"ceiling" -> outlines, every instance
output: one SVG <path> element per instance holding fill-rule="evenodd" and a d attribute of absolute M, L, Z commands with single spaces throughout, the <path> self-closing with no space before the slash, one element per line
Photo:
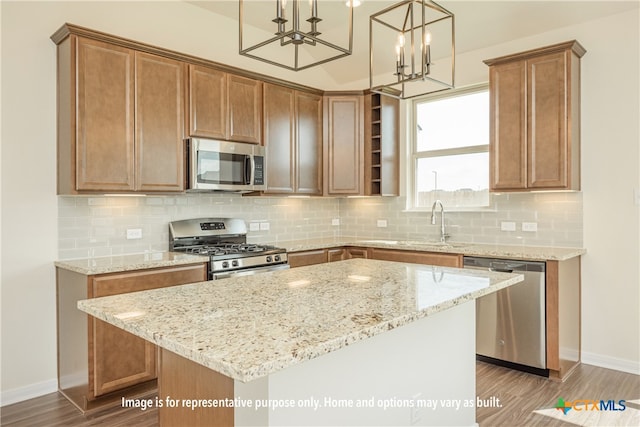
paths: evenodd
<path fill-rule="evenodd" d="M 478 49 L 580 23 L 629 10 L 638 8 L 640 4 L 639 0 L 625 1 L 526 1 L 506 0 L 502 1 L 460 0 L 442 0 L 437 3 L 455 14 L 455 41 L 457 54 Z M 368 78 L 369 72 L 369 16 L 399 1 L 375 0 L 362 0 L 362 5 L 354 9 L 354 28 L 353 55 L 320 65 L 339 85 Z M 318 13 L 324 20 L 322 24 L 325 34 L 330 34 L 332 17 L 346 25 L 347 9 L 344 5 L 344 0 L 319 0 Z M 187 1 L 209 11 L 238 20 L 239 10 L 237 0 L 215 1 L 199 1 Z M 249 11 L 268 15 L 263 19 L 268 25 L 275 26 L 270 21 L 275 13 L 275 0 L 245 0 L 245 14 L 249 16 Z M 388 52 L 389 46 L 374 51 L 374 57 L 390 57 L 393 62 L 393 52 Z M 301 0 L 301 10 L 308 10 L 307 0 Z M 238 51 L 238 44 L 228 44 L 229 48 Z M 268 5 L 264 11 L 257 9 Z"/>

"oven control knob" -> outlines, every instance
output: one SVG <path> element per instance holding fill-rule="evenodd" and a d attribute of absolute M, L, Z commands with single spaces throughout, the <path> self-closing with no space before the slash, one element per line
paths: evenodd
<path fill-rule="evenodd" d="M 275 255 L 274 260 L 275 258 L 276 263 L 277 262 L 281 261 L 281 259 L 280 255 Z"/>
<path fill-rule="evenodd" d="M 238 267 L 239 263 L 238 260 L 233 260 L 232 262 L 232 266 L 234 267 Z"/>
<path fill-rule="evenodd" d="M 266 258 L 266 262 L 272 262 L 272 258 L 271 256 L 267 256 Z"/>
<path fill-rule="evenodd" d="M 222 267 L 224 268 L 228 268 L 229 267 L 229 263 L 227 261 L 223 261 L 222 263 Z"/>

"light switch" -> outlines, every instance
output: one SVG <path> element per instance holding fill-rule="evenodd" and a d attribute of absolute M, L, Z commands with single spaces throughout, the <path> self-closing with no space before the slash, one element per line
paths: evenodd
<path fill-rule="evenodd" d="M 270 224 L 267 222 L 263 222 L 261 223 L 260 224 L 260 230 L 269 230 L 270 228 Z"/>
<path fill-rule="evenodd" d="M 386 228 L 387 226 L 387 220 L 382 219 L 378 219 L 377 222 L 377 227 L 382 228 Z"/>
<path fill-rule="evenodd" d="M 258 223 L 253 222 L 249 224 L 249 230 L 252 231 L 259 231 L 260 227 L 260 224 Z"/>
<path fill-rule="evenodd" d="M 537 223 L 535 222 L 523 222 L 522 225 L 522 231 L 535 232 L 537 231 Z"/>
<path fill-rule="evenodd" d="M 331 222 L 332 226 L 339 226 L 340 224 L 340 219 L 336 218 L 334 220 L 333 218 Z"/>

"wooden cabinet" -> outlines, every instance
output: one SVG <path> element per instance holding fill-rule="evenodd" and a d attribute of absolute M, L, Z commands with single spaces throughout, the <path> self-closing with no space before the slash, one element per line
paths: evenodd
<path fill-rule="evenodd" d="M 184 187 L 182 152 L 184 113 L 184 65 L 178 61 L 140 52 L 108 43 L 71 34 L 58 44 L 58 194 L 75 194 L 85 192 L 182 191 Z"/>
<path fill-rule="evenodd" d="M 364 175 L 365 195 L 372 196 L 399 196 L 399 99 L 375 93 L 364 95 Z"/>
<path fill-rule="evenodd" d="M 374 259 L 423 264 L 450 267 L 462 267 L 462 255 L 443 253 L 396 250 L 372 248 L 369 251 L 369 258 Z"/>
<path fill-rule="evenodd" d="M 267 154 L 267 183 L 266 194 L 289 194 L 322 195 L 322 96 L 303 92 L 282 86 L 264 83 L 264 143 Z"/>
<path fill-rule="evenodd" d="M 557 189 L 580 190 L 580 59 L 586 51 L 577 41 L 563 43 L 517 54 L 485 61 L 490 67 L 490 186 L 492 191 L 512 191 Z"/>
<path fill-rule="evenodd" d="M 299 267 L 324 263 L 328 262 L 328 258 L 327 249 L 317 249 L 319 250 L 314 250 L 288 253 L 288 261 L 291 268 Z"/>
<path fill-rule="evenodd" d="M 324 170 L 324 195 L 364 195 L 364 166 L 363 127 L 363 94 L 347 94 L 337 95 L 332 94 L 324 96 L 324 157 L 325 161 Z"/>
<path fill-rule="evenodd" d="M 227 73 L 214 68 L 199 65 L 189 64 L 189 136 L 253 143 L 257 144 L 261 143 L 262 113 L 262 82 L 252 79 Z"/>
<path fill-rule="evenodd" d="M 157 350 L 156 346 L 119 328 L 87 315 L 75 308 L 78 300 L 152 289 L 206 280 L 207 270 L 205 262 L 197 264 L 110 274 L 86 275 L 63 269 L 57 268 L 58 366 L 60 391 L 83 411 L 88 411 L 116 401 L 122 397 L 150 391 L 155 388 Z"/>

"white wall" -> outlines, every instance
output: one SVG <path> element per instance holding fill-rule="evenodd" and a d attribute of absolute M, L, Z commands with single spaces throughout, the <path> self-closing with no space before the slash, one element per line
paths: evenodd
<path fill-rule="evenodd" d="M 48 38 L 65 21 L 265 73 L 267 67 L 245 58 L 216 56 L 215 43 L 226 43 L 224 37 L 213 37 L 215 31 L 233 25 L 222 18 L 213 25 L 205 12 L 191 5 L 180 2 L 13 2 L 1 1 L 2 69 L 2 151 L 1 162 L 2 246 L 2 353 L 2 404 L 56 389 L 55 288 L 53 261 L 57 258 L 58 200 L 55 194 L 55 46 Z M 639 242 L 640 232 L 639 208 L 633 205 L 632 190 L 640 187 L 639 167 L 638 96 L 638 15 L 636 11 L 462 55 L 458 60 L 460 85 L 486 80 L 486 69 L 479 60 L 575 38 L 588 50 L 583 60 L 583 185 L 585 244 L 589 252 L 583 262 L 583 349 L 586 361 L 640 371 L 638 302 L 640 298 Z M 321 70 L 299 75 L 278 70 L 278 77 L 323 88 L 324 79 Z M 33 240 L 37 235 L 38 246 L 34 249 Z"/>

